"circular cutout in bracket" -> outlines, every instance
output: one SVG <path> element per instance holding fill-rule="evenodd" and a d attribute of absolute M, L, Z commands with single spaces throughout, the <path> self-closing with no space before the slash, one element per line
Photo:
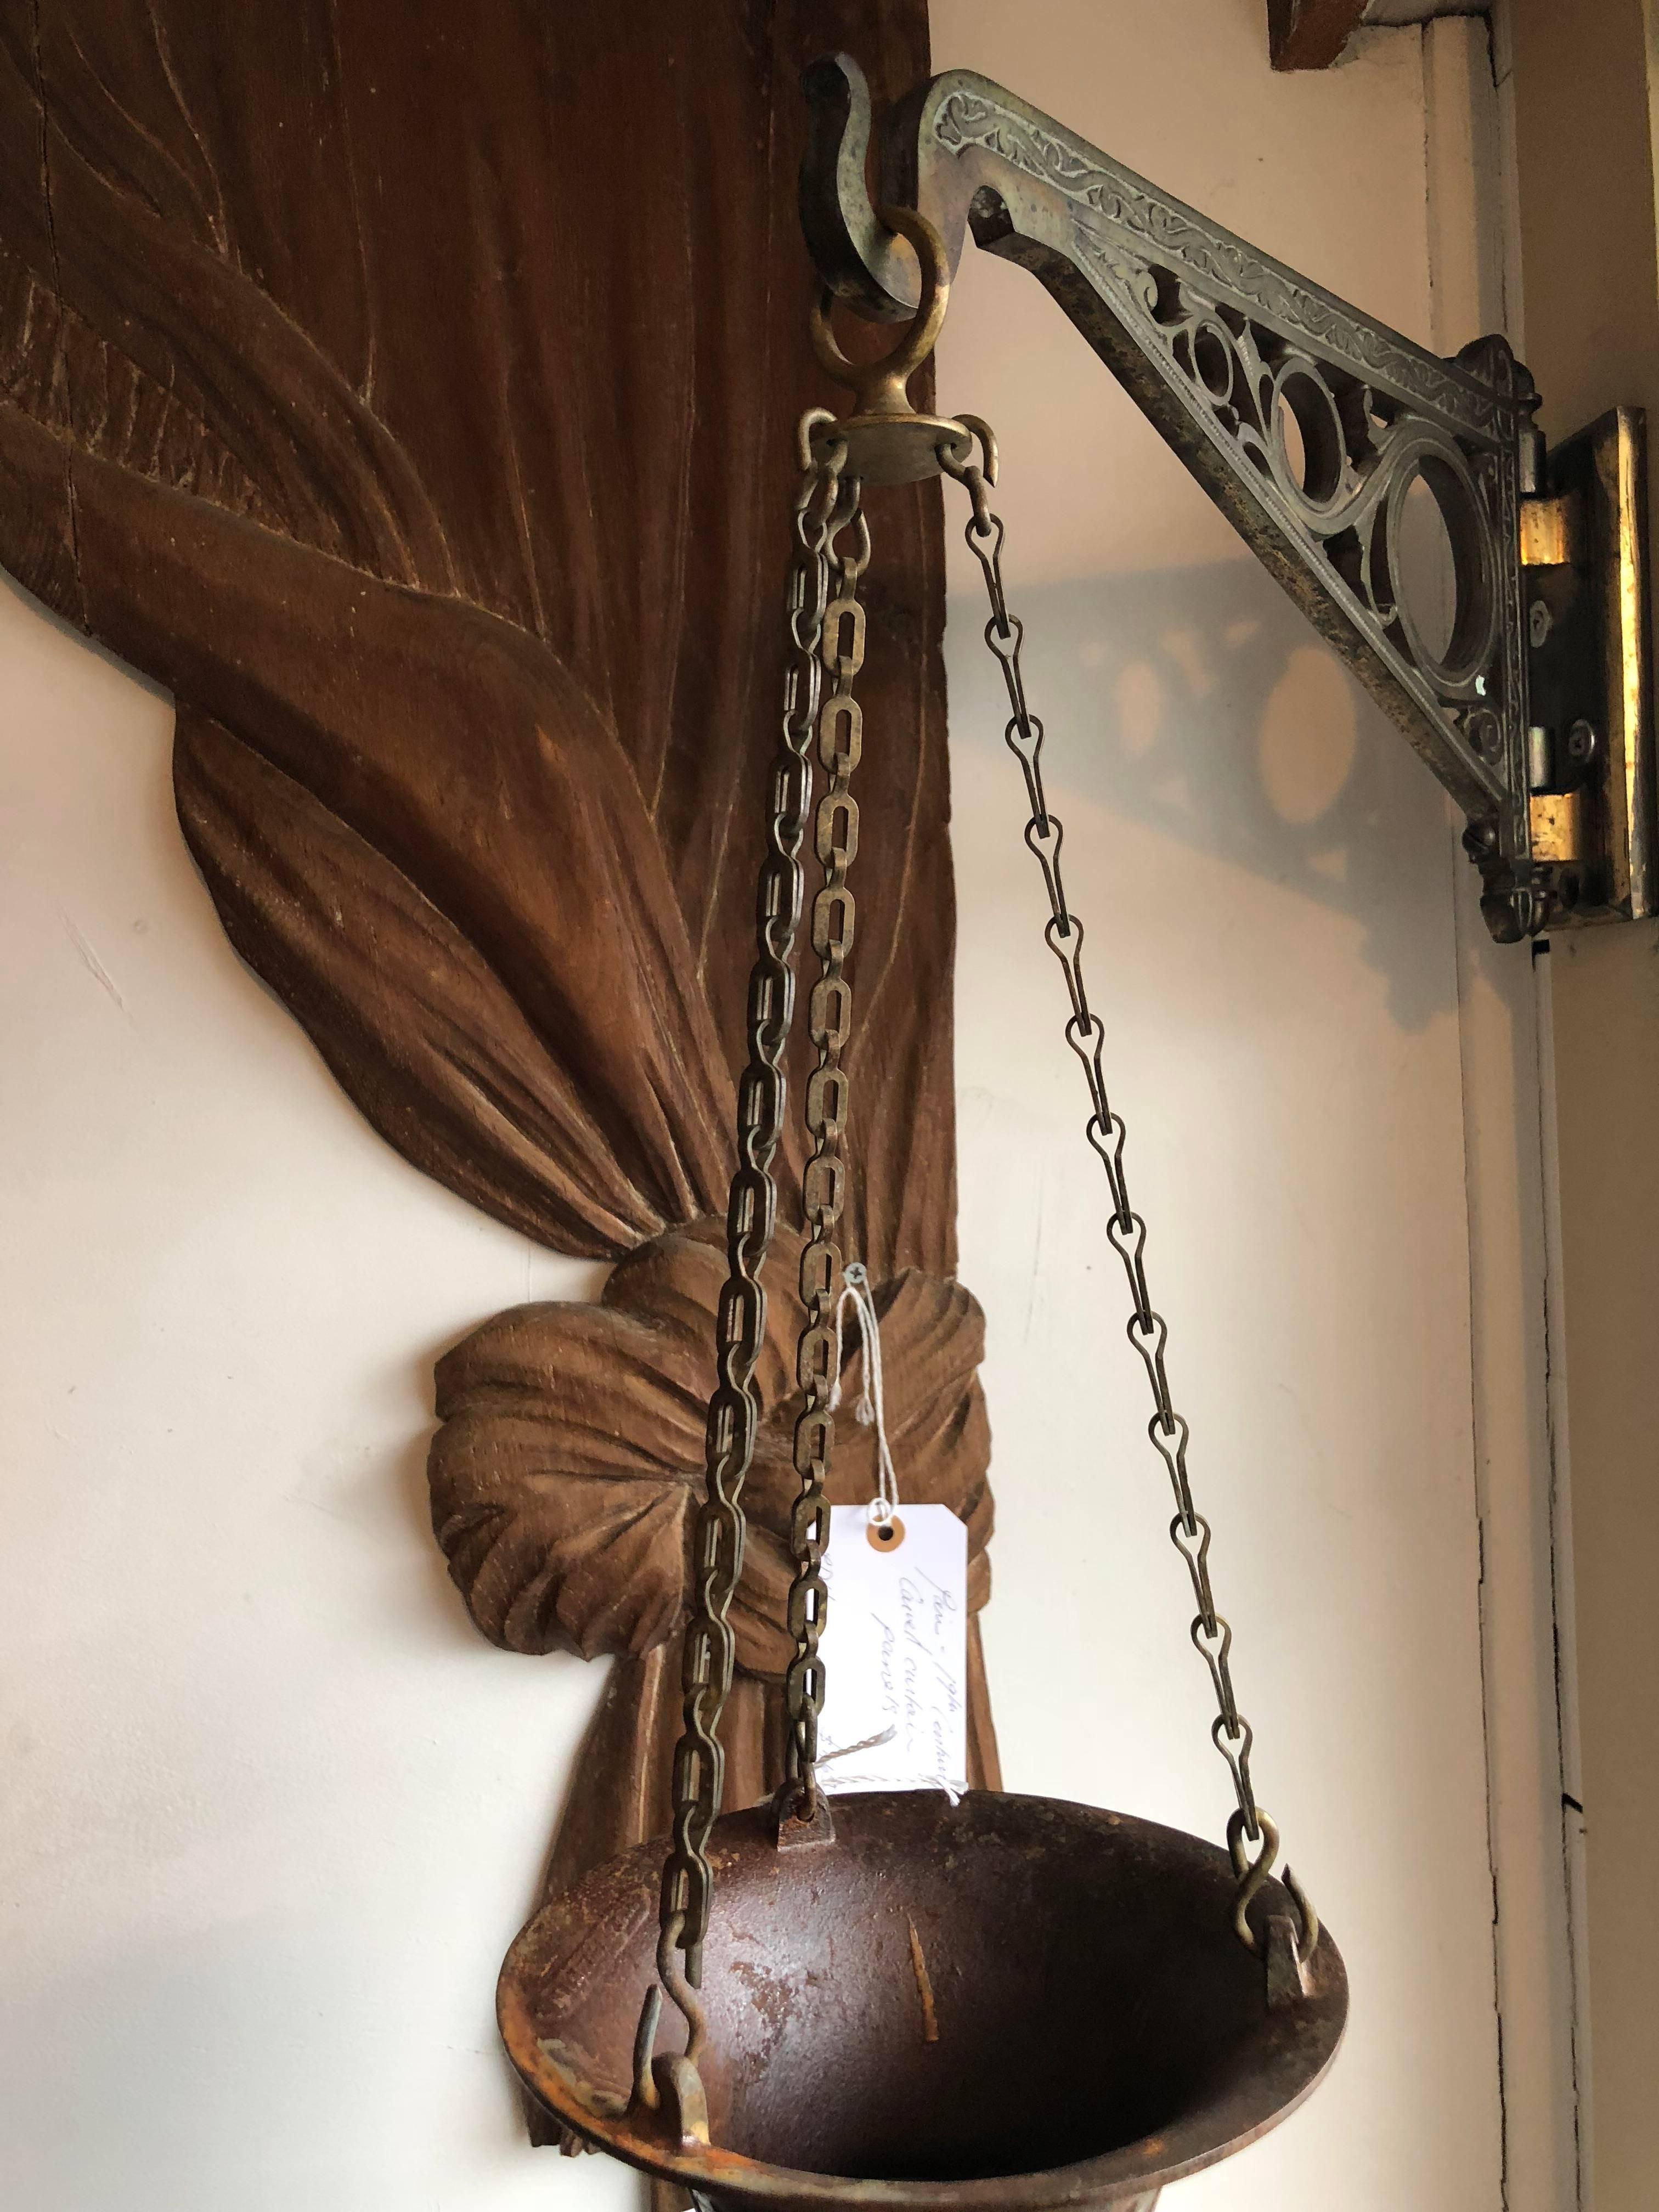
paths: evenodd
<path fill-rule="evenodd" d="M 1297 499 L 1317 510 L 1330 507 L 1340 490 L 1346 452 L 1343 429 L 1334 397 L 1310 364 L 1295 358 L 1281 366 L 1273 380 L 1272 413 L 1274 445 L 1282 477 Z"/>
<path fill-rule="evenodd" d="M 1417 452 L 1396 472 L 1379 514 L 1372 547 L 1378 611 L 1398 624 L 1411 656 L 1425 676 L 1446 691 L 1479 691 L 1494 644 L 1497 606 L 1489 526 L 1473 478 L 1461 455 L 1437 446 Z"/>
<path fill-rule="evenodd" d="M 1231 337 L 1221 325 L 1206 319 L 1194 326 L 1190 340 L 1192 361 L 1195 377 L 1209 398 L 1218 405 L 1228 401 L 1232 394 L 1235 374 L 1234 351 Z"/>

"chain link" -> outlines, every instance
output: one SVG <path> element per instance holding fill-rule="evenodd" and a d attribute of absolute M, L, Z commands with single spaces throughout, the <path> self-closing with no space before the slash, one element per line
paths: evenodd
<path fill-rule="evenodd" d="M 725 1758 L 717 1729 L 733 1675 L 734 1639 L 726 1616 L 741 1568 L 744 1527 L 740 1498 L 752 1455 L 760 1409 L 751 1381 L 766 1331 L 766 1301 L 760 1274 L 776 1224 L 776 1189 L 771 1169 L 783 1127 L 787 1089 L 783 1062 L 794 1012 L 792 958 L 804 905 L 800 853 L 812 804 L 811 742 L 820 729 L 823 647 L 836 538 L 858 514 L 856 480 L 842 478 L 846 446 L 832 438 L 812 447 L 810 433 L 827 416 L 815 410 L 799 426 L 801 475 L 793 505 L 793 548 L 786 603 L 788 653 L 778 751 L 772 769 L 767 846 L 757 890 L 757 954 L 747 992 L 748 1060 L 737 1089 L 738 1167 L 731 1184 L 726 1225 L 729 1271 L 716 1314 L 716 1386 L 709 1404 L 706 1438 L 706 1489 L 692 1538 L 692 1602 L 683 1654 L 684 1725 L 672 1770 L 672 1823 L 660 1898 L 659 1984 L 688 2021 L 688 2055 L 695 2063 L 704 2027 L 693 1991 L 699 1984 L 713 1884 L 706 1844 L 721 1802 Z M 855 543 L 868 558 L 861 521 Z M 660 1995 L 654 1987 L 647 2001 L 653 2016 Z M 684 1954 L 684 1975 L 675 1967 L 674 1951 Z"/>
<path fill-rule="evenodd" d="M 1188 1425 L 1174 1406 L 1166 1366 L 1167 1327 L 1151 1303 L 1145 1262 L 1146 1223 L 1131 1205 L 1124 1164 L 1125 1127 L 1108 1099 L 1103 1066 L 1104 1024 L 1088 1002 L 1081 962 L 1084 927 L 1067 907 L 1060 867 L 1062 823 L 1048 807 L 1040 763 L 1044 728 L 1029 709 L 1021 662 L 1023 623 L 1009 613 L 1000 568 L 1005 523 L 989 507 L 984 471 L 940 447 L 940 463 L 968 491 L 974 507 L 963 535 L 983 574 L 991 611 L 983 635 L 1001 670 L 1012 712 L 1005 735 L 1022 769 L 1030 811 L 1024 838 L 1040 866 L 1051 910 L 1044 935 L 1064 974 L 1072 1011 L 1064 1032 L 1084 1071 L 1092 1107 L 1086 1133 L 1105 1170 L 1112 1206 L 1107 1235 L 1124 1266 L 1131 1295 L 1128 1339 L 1146 1367 L 1155 1406 L 1148 1432 L 1169 1473 L 1176 1507 L 1170 1534 L 1188 1567 L 1197 1608 L 1190 1636 L 1209 1669 L 1218 1710 L 1211 1734 L 1232 1776 L 1243 1836 L 1266 1844 L 1250 1776 L 1251 1727 L 1238 1709 L 1230 1668 L 1231 1627 L 1216 1608 L 1209 1572 L 1210 1525 L 1195 1510 L 1187 1468 Z"/>
<path fill-rule="evenodd" d="M 821 971 L 810 997 L 807 1025 L 818 1057 L 807 1086 L 805 1119 L 813 1147 L 803 1175 L 803 1214 L 810 1234 L 801 1256 L 799 1285 L 805 1317 L 797 1351 L 797 1382 L 805 1401 L 793 1432 L 793 1464 L 800 1483 L 792 1516 L 791 1542 L 797 1569 L 787 1599 L 787 1622 L 796 1649 L 786 1677 L 788 1778 L 799 1785 L 805 1817 L 816 1814 L 817 1733 L 825 1684 L 817 1647 L 828 1603 L 820 1566 L 829 1533 L 825 1495 L 834 1444 L 834 1402 L 841 1343 L 836 1319 L 843 1258 L 835 1237 L 845 1201 L 846 1173 L 842 1148 L 850 1104 L 850 1085 L 841 1058 L 851 1029 L 852 998 L 843 968 L 854 940 L 856 912 L 847 876 L 858 848 L 860 815 L 848 786 L 862 750 L 862 713 L 851 689 L 865 658 L 866 612 L 856 591 L 870 556 L 869 532 L 857 506 L 858 482 L 849 478 L 848 517 L 855 523 L 854 550 L 841 558 L 839 589 L 825 610 L 820 650 L 823 670 L 834 679 L 819 710 L 818 758 L 829 779 L 816 811 L 815 847 L 823 878 L 812 908 L 811 939 Z"/>

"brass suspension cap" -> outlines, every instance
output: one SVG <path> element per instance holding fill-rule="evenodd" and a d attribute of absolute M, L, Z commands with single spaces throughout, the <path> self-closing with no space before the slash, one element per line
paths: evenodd
<path fill-rule="evenodd" d="M 878 210 L 881 220 L 913 245 L 921 267 L 921 294 L 915 319 L 896 348 L 871 362 L 855 363 L 841 349 L 830 325 L 834 295 L 826 285 L 812 306 L 810 327 L 815 355 L 826 374 L 854 392 L 853 413 L 817 423 L 811 434 L 815 449 L 842 441 L 848 446 L 844 472 L 875 487 L 921 482 L 942 473 L 941 447 L 961 466 L 972 454 L 973 434 L 963 421 L 918 413 L 911 407 L 907 389 L 909 379 L 932 354 L 949 301 L 949 268 L 943 241 L 934 226 L 919 212 L 896 206 Z"/>

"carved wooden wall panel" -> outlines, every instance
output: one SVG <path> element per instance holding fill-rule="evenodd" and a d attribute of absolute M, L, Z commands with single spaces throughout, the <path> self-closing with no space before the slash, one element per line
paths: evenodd
<path fill-rule="evenodd" d="M 294 1012 L 356 1106 L 407 1158 L 487 1212 L 558 1250 L 618 1261 L 599 1305 L 538 1304 L 495 1316 L 439 1364 L 434 1524 L 477 1625 L 511 1650 L 617 1656 L 554 1856 L 553 1881 L 664 1826 L 692 1487 L 698 1480 L 765 762 L 772 747 L 793 417 L 823 392 L 804 337 L 807 271 L 793 207 L 804 58 L 842 46 L 863 57 L 878 97 L 927 73 L 924 0 L 617 7 L 613 0 L 3 0 L 0 31 L 0 560 L 46 604 L 174 690 L 179 817 L 231 941 Z M 943 565 L 938 486 L 879 495 L 867 674 L 849 1249 L 868 1261 L 884 1322 L 893 1440 L 908 1496 L 947 1501 L 969 1522 L 975 1603 L 987 1596 L 990 1510 L 978 1308 L 956 1279 L 951 999 L 953 927 L 942 670 Z M 726 1721 L 732 1802 L 778 1778 L 793 1305 L 790 1237 L 781 1239 L 738 1634 L 742 1678 Z M 975 1630 L 971 1771 L 994 1784 L 997 1759 Z M 849 1425 L 832 1494 L 870 1494 L 869 1437 Z"/>

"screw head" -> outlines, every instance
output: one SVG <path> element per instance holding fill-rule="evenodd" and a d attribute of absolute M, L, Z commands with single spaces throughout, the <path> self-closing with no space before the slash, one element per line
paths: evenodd
<path fill-rule="evenodd" d="M 1598 737 L 1595 729 L 1587 720 L 1578 719 L 1571 725 L 1566 733 L 1565 746 L 1568 759 L 1577 766 L 1586 766 L 1595 758 L 1598 746 Z"/>
<path fill-rule="evenodd" d="M 1553 617 L 1547 603 L 1542 599 L 1534 599 L 1530 604 L 1528 611 L 1528 634 L 1530 644 L 1534 649 L 1540 648 L 1546 641 L 1553 627 Z"/>
<path fill-rule="evenodd" d="M 1467 732 L 1471 745 L 1486 757 L 1495 760 L 1501 757 L 1503 747 L 1503 731 L 1497 716 L 1488 709 L 1477 709 L 1468 716 Z"/>

